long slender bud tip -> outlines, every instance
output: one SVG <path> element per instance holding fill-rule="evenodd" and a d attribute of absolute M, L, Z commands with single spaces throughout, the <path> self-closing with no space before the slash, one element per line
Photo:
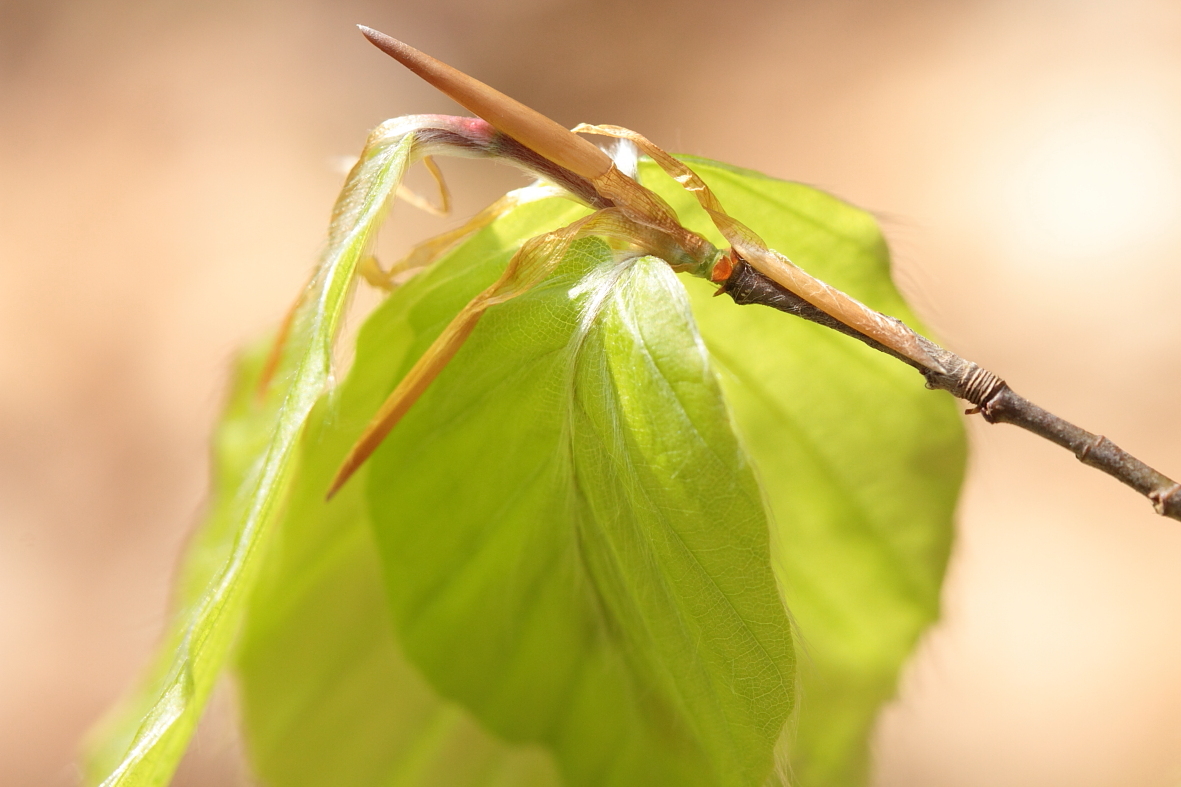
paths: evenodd
<path fill-rule="evenodd" d="M 371 43 L 464 107 L 484 119 L 499 131 L 553 162 L 591 181 L 605 174 L 612 168 L 611 158 L 590 142 L 562 127 L 558 123 L 466 74 L 384 33 L 359 25 L 361 31 Z"/>
<path fill-rule="evenodd" d="M 406 51 L 409 47 L 402 42 L 388 35 L 364 25 L 358 24 L 358 28 L 367 39 L 381 50 L 405 65 L 408 65 Z"/>
<path fill-rule="evenodd" d="M 351 477 L 357 468 L 358 463 L 354 461 L 352 456 L 350 455 L 334 477 L 325 495 L 325 501 L 330 501 Z"/>

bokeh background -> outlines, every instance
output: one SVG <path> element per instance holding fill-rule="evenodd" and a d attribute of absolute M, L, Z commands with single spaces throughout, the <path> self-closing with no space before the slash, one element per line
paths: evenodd
<path fill-rule="evenodd" d="M 700 154 L 823 187 L 878 214 L 893 245 L 900 284 L 950 347 L 1005 376 L 1017 390 L 1175 475 L 1181 474 L 1181 306 L 1181 4 L 1174 0 L 793 0 L 780 2 L 509 0 L 499 2 L 0 0 L 0 783 L 14 787 L 73 784 L 78 739 L 142 667 L 165 620 L 169 578 L 204 500 L 207 441 L 234 348 L 278 320 L 314 261 L 340 177 L 337 158 L 357 153 L 369 129 L 390 115 L 457 110 L 367 44 L 351 26 L 359 21 L 395 34 L 570 125 L 583 120 L 633 126 L 670 150 Z M 1181 524 L 1158 519 L 1144 500 L 1028 434 L 971 420 L 972 461 L 941 623 L 926 637 L 875 732 L 876 786 L 1181 785 Z M 248 783 L 233 727 L 232 694 L 222 692 L 176 779 L 179 785 Z M 445 161 L 461 218 L 522 180 L 515 172 L 478 163 Z M 401 207 L 382 241 L 393 250 L 446 225 Z"/>

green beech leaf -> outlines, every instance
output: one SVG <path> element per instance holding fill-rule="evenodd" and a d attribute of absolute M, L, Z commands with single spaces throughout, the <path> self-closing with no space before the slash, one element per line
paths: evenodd
<path fill-rule="evenodd" d="M 88 754 L 87 779 L 107 787 L 153 787 L 167 783 L 182 755 L 210 693 L 227 660 L 245 610 L 245 602 L 266 552 L 267 538 L 278 515 L 291 477 L 296 443 L 311 409 L 330 379 L 333 342 L 360 259 L 394 189 L 401 180 L 410 159 L 412 136 L 368 146 L 338 201 L 324 256 L 293 317 L 281 361 L 265 402 L 251 402 L 251 396 L 239 388 L 222 434 L 228 440 L 242 432 L 241 442 L 258 450 L 224 452 L 215 474 L 215 492 L 211 514 L 181 575 L 175 617 L 142 686 L 103 724 Z"/>
<path fill-rule="evenodd" d="M 497 278 L 516 248 L 529 237 L 564 225 L 587 212 L 566 199 L 527 204 L 470 239 L 433 267 L 394 292 L 368 320 L 359 334 L 354 364 L 339 390 L 317 404 L 300 447 L 300 465 L 285 516 L 277 529 L 275 546 L 251 602 L 237 661 L 249 755 L 258 774 L 272 787 L 318 787 L 322 785 L 425 787 L 555 787 L 560 783 L 551 757 L 540 748 L 509 745 L 483 729 L 461 705 L 442 699 L 404 657 L 394 638 L 363 494 L 367 465 L 328 503 L 323 496 L 345 455 L 389 391 L 464 303 Z"/>
<path fill-rule="evenodd" d="M 275 395 L 260 406 L 245 371 L 221 427 L 212 513 L 190 549 L 177 592 L 181 613 L 143 690 L 116 716 L 90 763 L 92 781 L 156 786 L 167 782 L 244 617 L 239 662 L 250 756 L 267 784 L 530 786 L 565 784 L 760 784 L 772 770 L 771 746 L 785 743 L 793 784 L 863 784 L 867 733 L 919 632 L 934 619 L 963 459 L 962 433 L 950 398 L 925 391 L 914 372 L 847 339 L 771 310 L 711 298 L 704 282 L 685 280 L 700 329 L 697 334 L 677 278 L 650 258 L 620 264 L 601 242 L 581 241 L 548 283 L 488 313 L 466 346 L 374 458 L 331 504 L 321 500 L 329 479 L 372 411 L 462 304 L 496 277 L 519 242 L 584 213 L 560 201 L 527 205 L 502 218 L 387 300 L 362 330 L 353 370 L 341 389 L 312 406 L 327 381 L 329 345 L 355 263 L 406 160 L 406 149 L 372 149 L 335 220 L 328 261 L 300 315 Z M 807 269 L 881 310 L 913 321 L 889 280 L 887 254 L 871 218 L 817 191 L 694 159 L 730 211 Z M 774 565 L 801 636 L 802 711 L 780 738 L 792 699 L 792 647 L 770 566 Z M 695 229 L 710 233 L 686 194 L 645 165 L 645 175 Z M 772 549 L 762 500 L 771 511 Z"/>
<path fill-rule="evenodd" d="M 730 428 L 730 420 L 679 282 L 666 265 L 649 257 L 620 262 L 602 240 L 577 241 L 555 275 L 528 293 L 489 311 L 461 351 L 372 458 L 366 483 L 396 634 L 406 652 L 442 695 L 464 703 L 489 729 L 511 741 L 544 743 L 554 751 L 567 783 L 577 785 L 760 785 L 773 769 L 772 751 L 793 703 L 793 659 L 790 631 L 771 570 L 767 526 L 758 485 Z"/>
<path fill-rule="evenodd" d="M 790 747 L 791 777 L 803 787 L 865 784 L 869 733 L 880 705 L 894 694 L 899 670 L 923 630 L 938 616 L 940 587 L 952 538 L 952 515 L 964 468 L 965 443 L 957 406 L 948 394 L 925 390 L 920 376 L 907 366 L 831 331 L 762 306 L 738 307 L 727 298 L 712 298 L 712 286 L 686 278 L 698 323 L 721 377 L 723 388 L 773 514 L 776 565 L 800 639 L 800 710 Z M 731 213 L 806 270 L 877 309 L 920 327 L 890 281 L 888 252 L 875 221 L 869 215 L 815 189 L 698 159 L 687 159 Z M 644 182 L 672 203 L 687 226 L 718 239 L 690 196 L 646 164 Z"/>

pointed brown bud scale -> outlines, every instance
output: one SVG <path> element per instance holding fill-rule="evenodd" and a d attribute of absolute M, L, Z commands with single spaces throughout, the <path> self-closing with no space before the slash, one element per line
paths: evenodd
<path fill-rule="evenodd" d="M 544 157 L 590 180 L 603 176 L 613 166 L 610 157 L 589 141 L 574 134 L 551 119 L 464 73 L 381 32 L 359 25 L 359 29 L 373 44 L 458 103 L 485 120 L 497 129 Z"/>

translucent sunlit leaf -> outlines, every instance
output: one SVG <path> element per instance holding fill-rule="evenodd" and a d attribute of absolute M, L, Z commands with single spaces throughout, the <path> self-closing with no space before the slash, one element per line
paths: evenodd
<path fill-rule="evenodd" d="M 773 748 L 791 707 L 794 677 L 790 630 L 771 572 L 767 524 L 759 491 L 734 435 L 708 358 L 696 333 L 681 284 L 664 263 L 647 257 L 622 261 L 605 243 L 593 238 L 575 243 L 554 276 L 529 292 L 488 312 L 469 341 L 373 457 L 366 482 L 396 633 L 407 653 L 442 694 L 465 703 L 486 726 L 507 740 L 543 743 L 553 750 L 568 784 L 755 785 L 771 773 Z"/>
<path fill-rule="evenodd" d="M 252 402 L 239 388 L 225 430 L 250 432 L 258 453 L 222 455 L 210 517 L 180 578 L 174 620 L 142 685 L 101 728 L 89 750 L 88 780 L 109 787 L 153 787 L 166 784 L 180 759 L 212 689 L 224 667 L 244 614 L 246 597 L 266 553 L 267 539 L 283 502 L 293 466 L 296 443 L 313 405 L 326 388 L 331 374 L 333 342 L 354 278 L 355 270 L 409 162 L 413 139 L 408 136 L 367 147 L 338 201 L 322 261 L 293 315 L 266 399 Z"/>
<path fill-rule="evenodd" d="M 403 655 L 395 640 L 379 572 L 379 562 L 363 496 L 367 465 L 329 503 L 323 498 L 340 463 L 386 395 L 460 308 L 498 276 L 518 246 L 539 232 L 561 226 L 586 212 L 564 199 L 523 206 L 461 245 L 454 253 L 395 292 L 367 322 L 359 334 L 354 366 L 338 391 L 315 409 L 300 449 L 301 461 L 285 518 L 277 529 L 275 546 L 250 607 L 238 660 L 246 736 L 255 770 L 273 787 L 315 786 L 336 783 L 357 787 L 395 784 L 404 787 L 548 787 L 559 784 L 552 758 L 539 747 L 514 746 L 485 731 L 460 704 L 443 700 Z"/>
<path fill-rule="evenodd" d="M 772 513 L 776 563 L 800 640 L 800 712 L 789 748 L 794 779 L 810 787 L 864 785 L 867 775 L 869 734 L 880 705 L 894 695 L 900 669 L 922 631 L 938 616 L 940 587 L 952 538 L 952 516 L 964 468 L 965 444 L 958 408 L 950 395 L 926 390 L 915 371 L 842 335 L 761 306 L 737 307 L 726 298 L 713 298 L 711 285 L 686 278 L 695 314 Z M 813 188 L 698 159 L 686 159 L 713 189 L 728 211 L 812 274 L 881 311 L 921 328 L 890 280 L 888 251 L 873 217 Z M 689 195 L 645 165 L 645 183 L 668 199 L 689 227 L 710 236 L 709 223 Z"/>

